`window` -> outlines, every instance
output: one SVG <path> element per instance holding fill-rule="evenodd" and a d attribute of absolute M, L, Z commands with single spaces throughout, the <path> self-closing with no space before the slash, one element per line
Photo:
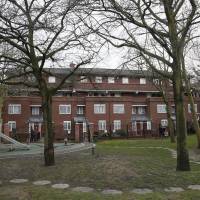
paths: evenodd
<path fill-rule="evenodd" d="M 49 76 L 48 78 L 48 82 L 51 83 L 55 83 L 56 82 L 56 78 L 53 76 Z"/>
<path fill-rule="evenodd" d="M 124 104 L 114 104 L 113 107 L 113 113 L 118 114 L 123 114 L 125 112 L 124 108 Z"/>
<path fill-rule="evenodd" d="M 40 108 L 38 107 L 31 107 L 31 111 L 32 115 L 39 115 L 40 113 Z"/>
<path fill-rule="evenodd" d="M 105 131 L 106 129 L 106 120 L 99 120 L 98 123 L 98 130 L 101 131 Z"/>
<path fill-rule="evenodd" d="M 87 125 L 84 121 L 83 126 L 83 133 L 87 132 Z"/>
<path fill-rule="evenodd" d="M 168 120 L 166 119 L 162 119 L 161 122 L 161 126 L 163 127 L 167 127 L 168 125 Z"/>
<path fill-rule="evenodd" d="M 147 130 L 151 130 L 151 121 L 147 121 Z"/>
<path fill-rule="evenodd" d="M 59 114 L 71 114 L 71 105 L 59 105 Z"/>
<path fill-rule="evenodd" d="M 16 129 L 16 122 L 14 121 L 8 121 L 9 132 L 10 131 L 12 131 Z"/>
<path fill-rule="evenodd" d="M 84 105 L 77 105 L 77 114 L 82 115 L 84 114 Z"/>
<path fill-rule="evenodd" d="M 21 114 L 21 104 L 9 104 L 8 107 L 8 114 Z"/>
<path fill-rule="evenodd" d="M 134 105 L 132 108 L 132 114 L 136 114 L 143 115 L 146 113 L 146 105 Z"/>
<path fill-rule="evenodd" d="M 171 113 L 174 114 L 175 114 L 175 105 L 172 105 L 171 108 Z"/>
<path fill-rule="evenodd" d="M 122 77 L 122 83 L 124 84 L 128 84 L 129 82 L 129 81 L 128 77 Z"/>
<path fill-rule="evenodd" d="M 153 79 L 153 83 L 157 85 L 159 85 L 160 82 L 159 79 Z"/>
<path fill-rule="evenodd" d="M 71 121 L 63 121 L 63 129 L 66 131 L 71 131 Z"/>
<path fill-rule="evenodd" d="M 106 113 L 106 109 L 105 104 L 94 104 L 94 113 L 97 114 L 105 114 Z"/>
<path fill-rule="evenodd" d="M 137 131 L 137 122 L 135 121 L 133 122 L 132 123 L 132 131 Z"/>
<path fill-rule="evenodd" d="M 113 77 L 108 77 L 108 83 L 115 83 L 115 78 Z"/>
<path fill-rule="evenodd" d="M 114 129 L 113 127 L 114 131 L 116 130 L 120 130 L 121 128 L 121 120 L 114 120 Z"/>
<path fill-rule="evenodd" d="M 95 77 L 95 82 L 98 83 L 102 83 L 102 77 Z"/>
<path fill-rule="evenodd" d="M 188 112 L 191 113 L 191 106 L 192 105 L 188 104 Z M 194 104 L 195 110 L 196 113 L 197 111 L 197 104 Z"/>
<path fill-rule="evenodd" d="M 140 115 L 145 114 L 145 107 L 138 107 L 138 114 Z"/>
<path fill-rule="evenodd" d="M 140 84 L 146 84 L 146 78 L 140 78 Z"/>
<path fill-rule="evenodd" d="M 157 113 L 166 113 L 166 104 L 158 104 L 157 107 Z"/>
<path fill-rule="evenodd" d="M 81 76 L 80 78 L 80 82 L 83 83 L 87 83 L 88 80 L 87 79 L 85 76 Z"/>

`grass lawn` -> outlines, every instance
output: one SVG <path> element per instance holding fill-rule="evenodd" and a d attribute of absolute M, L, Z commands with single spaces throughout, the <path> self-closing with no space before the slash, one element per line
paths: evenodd
<path fill-rule="evenodd" d="M 0 160 L 0 180 L 4 181 L 0 189 L 0 200 L 9 200 L 13 199 L 28 200 L 60 200 L 64 199 L 77 200 L 81 199 L 85 200 L 116 199 L 122 200 L 149 199 L 155 200 L 160 199 L 180 200 L 185 199 L 200 200 L 200 191 L 193 191 L 189 190 L 179 193 L 165 193 L 163 189 L 172 186 L 187 189 L 187 186 L 193 184 L 200 184 L 200 165 L 191 163 L 192 172 L 176 172 L 176 159 L 173 159 L 169 151 L 162 149 L 156 149 L 134 148 L 137 147 L 164 147 L 175 148 L 175 145 L 170 143 L 168 139 L 147 139 L 143 140 L 139 139 L 137 140 L 113 140 L 98 142 L 95 156 L 92 156 L 89 151 L 64 155 L 60 155 L 56 157 L 56 165 L 52 167 L 44 167 L 42 158 L 35 157 Z M 53 189 L 49 186 L 35 186 L 30 183 L 37 180 L 49 180 L 53 183 L 68 183 L 71 188 L 64 190 Z M 69 189 L 77 186 L 86 186 L 95 188 L 95 192 L 91 193 L 75 193 Z M 131 194 L 130 191 L 135 188 L 147 188 L 155 190 L 153 194 L 142 195 Z M 109 196 L 103 195 L 100 191 L 107 188 L 122 190 L 123 195 Z M 196 144 L 195 135 L 188 137 L 188 145 L 192 153 L 198 153 L 198 151 L 194 151 Z M 29 182 L 25 184 L 16 185 L 9 183 L 9 180 L 15 178 L 28 178 Z"/>

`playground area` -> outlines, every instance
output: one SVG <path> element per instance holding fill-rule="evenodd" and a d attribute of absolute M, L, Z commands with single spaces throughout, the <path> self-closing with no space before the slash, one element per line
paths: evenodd
<path fill-rule="evenodd" d="M 25 156 L 43 156 L 44 146 L 44 144 L 42 143 L 33 143 L 27 144 L 21 143 L 14 139 L 7 136 L 2 133 L 0 133 L 1 142 L 0 143 L 0 159 L 14 158 L 18 156 L 20 157 Z M 55 154 L 64 154 L 79 151 L 90 149 L 94 148 L 96 146 L 92 143 L 67 143 L 67 146 L 64 142 L 62 143 L 54 143 L 54 146 Z"/>

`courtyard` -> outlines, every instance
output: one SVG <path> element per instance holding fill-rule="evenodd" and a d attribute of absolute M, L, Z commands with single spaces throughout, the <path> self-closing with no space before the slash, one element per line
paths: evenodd
<path fill-rule="evenodd" d="M 174 200 L 181 199 L 200 199 L 200 194 L 198 186 L 200 183 L 200 158 L 198 150 L 195 149 L 196 144 L 196 140 L 195 136 L 188 136 L 188 144 L 190 151 L 191 164 L 192 172 L 176 172 L 175 144 L 171 144 L 168 139 L 109 140 L 97 142 L 95 155 L 91 155 L 91 150 L 86 150 L 77 152 L 58 154 L 56 156 L 56 165 L 51 167 L 45 167 L 43 163 L 43 156 L 25 155 L 9 158 L 0 158 L 0 164 L 1 168 L 0 173 L 0 199 L 5 200 L 9 200 L 18 199 L 22 200 L 65 199 L 76 200 L 81 199 L 85 200 L 90 199 L 120 199 L 124 200 L 141 199 L 170 199 Z M 17 180 L 22 180 L 22 183 L 17 183 Z M 61 188 L 55 186 L 60 184 Z"/>

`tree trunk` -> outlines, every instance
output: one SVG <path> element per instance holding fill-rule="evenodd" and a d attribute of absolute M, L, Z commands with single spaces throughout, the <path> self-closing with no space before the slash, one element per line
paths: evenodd
<path fill-rule="evenodd" d="M 176 111 L 176 123 L 177 143 L 177 170 L 180 171 L 190 171 L 189 155 L 188 152 L 186 144 L 186 134 L 187 136 L 186 122 L 184 106 L 183 95 L 182 81 L 181 72 L 180 70 L 175 70 L 173 74 L 174 82 L 174 92 Z"/>
<path fill-rule="evenodd" d="M 188 95 L 189 101 L 190 104 L 192 117 L 195 130 L 195 131 L 197 138 L 197 148 L 199 148 L 200 150 L 200 129 L 199 124 L 196 113 L 195 108 L 194 100 L 191 92 L 191 88 L 190 83 L 187 77 L 185 65 L 184 58 L 182 58 L 182 60 L 183 74 L 184 78 L 186 87 L 186 91 Z"/>
<path fill-rule="evenodd" d="M 166 97 L 166 95 L 163 91 L 162 94 L 163 98 L 165 105 L 166 103 L 166 108 L 167 114 L 168 124 L 170 135 L 170 139 L 171 143 L 175 143 L 176 142 L 175 135 L 175 131 L 174 122 L 173 124 L 171 109 L 168 101 Z"/>
<path fill-rule="evenodd" d="M 44 138 L 44 156 L 45 166 L 51 166 L 55 164 L 54 153 L 54 133 L 52 121 L 52 95 L 45 91 L 43 94 L 42 98 L 43 108 L 43 114 L 45 131 Z"/>

